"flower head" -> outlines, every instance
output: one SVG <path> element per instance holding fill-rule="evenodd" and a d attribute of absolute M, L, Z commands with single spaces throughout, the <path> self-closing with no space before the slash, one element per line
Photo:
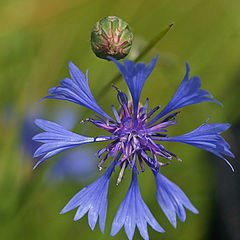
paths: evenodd
<path fill-rule="evenodd" d="M 98 115 L 85 119 L 82 123 L 87 121 L 92 123 L 96 126 L 107 131 L 107 135 L 92 137 L 82 136 L 67 130 L 58 124 L 44 120 L 36 119 L 36 124 L 46 132 L 36 135 L 33 139 L 44 144 L 36 150 L 34 157 L 42 157 L 38 162 L 35 167 L 41 162 L 65 150 L 84 144 L 102 141 L 110 142 L 96 153 L 99 159 L 98 167 L 101 171 L 104 162 L 112 158 L 113 162 L 100 179 L 82 190 L 69 202 L 62 212 L 66 212 L 74 208 L 79 207 L 75 216 L 75 220 L 80 218 L 89 210 L 89 226 L 94 229 L 98 215 L 100 219 L 100 227 L 103 233 L 107 208 L 107 193 L 111 174 L 116 167 L 120 166 L 117 184 L 120 183 L 126 168 L 132 169 L 133 175 L 129 190 L 120 207 L 113 222 L 111 235 L 115 235 L 124 224 L 127 237 L 132 240 L 136 224 L 143 239 L 148 239 L 147 222 L 157 231 L 162 232 L 164 231 L 156 221 L 141 197 L 137 179 L 138 165 L 143 173 L 146 165 L 150 167 L 156 179 L 158 203 L 174 227 L 176 227 L 176 213 L 182 222 L 186 219 L 185 207 L 194 213 L 198 212 L 180 188 L 161 175 L 159 171 L 161 166 L 168 165 L 173 157 L 180 161 L 179 157 L 164 147 L 164 141 L 180 142 L 192 145 L 210 152 L 222 158 L 230 164 L 222 155 L 234 157 L 227 142 L 219 134 L 228 128 L 230 124 L 205 124 L 189 133 L 176 137 L 168 137 L 167 127 L 177 124 L 177 116 L 180 112 L 179 108 L 207 101 L 219 103 L 206 91 L 200 88 L 201 84 L 199 77 L 189 78 L 189 67 L 186 63 L 186 74 L 177 91 L 166 107 L 152 119 L 152 115 L 160 109 L 159 105 L 148 112 L 148 97 L 143 107 L 139 102 L 142 89 L 146 80 L 152 72 L 157 60 L 155 56 L 148 66 L 143 63 L 136 64 L 126 59 L 123 65 L 113 58 L 108 57 L 117 65 L 130 91 L 132 100 L 128 99 L 125 93 L 115 86 L 112 87 L 117 91 L 117 98 L 120 105 L 120 112 L 116 111 L 115 105 L 111 105 L 115 120 L 103 111 L 96 102 L 89 89 L 87 78 L 73 63 L 69 63 L 70 74 L 72 79 L 66 78 L 61 82 L 61 86 L 54 87 L 49 90 L 49 96 L 45 97 L 70 101 L 95 111 Z"/>

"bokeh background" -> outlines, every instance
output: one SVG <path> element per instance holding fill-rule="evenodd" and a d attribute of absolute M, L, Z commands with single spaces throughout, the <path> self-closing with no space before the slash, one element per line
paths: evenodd
<path fill-rule="evenodd" d="M 69 199 L 83 187 L 95 180 L 100 175 L 96 169 L 97 161 L 93 154 L 101 145 L 81 146 L 73 153 L 69 151 L 49 160 L 34 171 L 31 155 L 36 146 L 31 141 L 32 135 L 39 131 L 33 124 L 33 118 L 39 117 L 60 122 L 71 128 L 75 123 L 77 132 L 90 136 L 101 134 L 95 127 L 88 124 L 81 126 L 80 119 L 92 113 L 74 104 L 51 100 L 37 103 L 39 99 L 46 95 L 49 88 L 58 84 L 60 80 L 69 75 L 67 64 L 70 59 L 84 72 L 89 68 L 89 81 L 93 95 L 97 96 L 104 85 L 114 77 L 118 70 L 112 63 L 96 58 L 91 50 L 89 40 L 92 26 L 102 17 L 116 15 L 128 22 L 132 29 L 135 38 L 132 51 L 128 58 L 133 59 L 149 41 L 167 25 L 176 22 L 168 34 L 142 59 L 148 62 L 154 55 L 160 54 L 155 70 L 147 81 L 141 98 L 150 97 L 150 106 L 166 105 L 176 90 L 185 73 L 185 60 L 190 64 L 191 74 L 200 76 L 203 88 L 212 93 L 215 98 L 224 104 L 223 108 L 213 103 L 204 103 L 187 107 L 181 112 L 177 126 L 172 127 L 170 134 L 176 135 L 190 131 L 200 125 L 210 116 L 209 122 L 232 122 L 232 128 L 223 135 L 231 145 L 237 159 L 229 159 L 235 168 L 234 174 L 223 160 L 196 148 L 174 143 L 169 144 L 169 148 L 183 159 L 182 164 L 174 160 L 170 166 L 163 168 L 162 173 L 182 188 L 199 211 L 200 215 L 195 215 L 187 211 L 187 218 L 185 223 L 178 222 L 178 226 L 175 230 L 167 220 L 156 201 L 154 180 L 149 170 L 140 175 L 140 187 L 143 198 L 166 233 L 160 234 L 149 228 L 150 239 L 204 240 L 209 239 L 240 240 L 240 180 L 239 171 L 240 113 L 239 109 L 240 99 L 240 20 L 239 12 L 240 6 L 239 0 L 194 0 L 190 1 L 166 0 L 101 1 L 93 0 L 1 0 L 0 5 L 0 194 L 0 239 L 36 240 L 51 239 L 127 239 L 123 229 L 113 238 L 109 236 L 112 221 L 130 183 L 130 176 L 128 172 L 120 186 L 115 187 L 116 175 L 111 182 L 109 196 L 109 203 L 105 234 L 101 234 L 98 223 L 93 233 L 89 227 L 86 216 L 79 221 L 73 222 L 74 210 L 61 216 L 59 213 Z M 110 114 L 110 103 L 117 103 L 115 91 L 109 89 L 98 100 L 103 109 Z M 126 89 L 125 85 L 121 79 L 117 86 Z M 137 230 L 133 239 L 141 239 Z"/>

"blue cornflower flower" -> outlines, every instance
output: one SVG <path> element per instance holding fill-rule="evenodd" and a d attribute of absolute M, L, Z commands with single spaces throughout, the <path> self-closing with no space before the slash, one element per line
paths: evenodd
<path fill-rule="evenodd" d="M 124 225 L 127 237 L 132 240 L 136 225 L 141 235 L 145 240 L 149 238 L 147 228 L 147 222 L 155 231 L 164 232 L 151 213 L 141 196 L 137 178 L 138 166 L 143 173 L 146 164 L 150 167 L 155 177 L 157 189 L 156 194 L 159 205 L 173 226 L 176 227 L 176 213 L 181 221 L 185 221 L 186 215 L 184 207 L 195 213 L 199 213 L 179 187 L 170 181 L 160 173 L 160 167 L 168 164 L 173 157 L 180 161 L 179 157 L 164 147 L 164 141 L 180 142 L 192 145 L 210 152 L 222 158 L 232 167 L 230 163 L 222 155 L 234 157 L 227 142 L 219 134 L 230 128 L 229 124 L 204 124 L 191 132 L 177 137 L 168 137 L 166 128 L 177 123 L 176 117 L 180 112 L 174 110 L 193 104 L 210 101 L 220 104 L 206 91 L 200 88 L 201 84 L 199 77 L 189 78 L 190 69 L 186 63 L 186 74 L 177 91 L 166 107 L 150 120 L 153 114 L 160 109 L 159 105 L 147 112 L 149 98 L 143 107 L 139 102 L 144 83 L 155 66 L 158 57 L 154 57 L 147 67 L 144 63 L 135 64 L 131 61 L 125 59 L 123 65 L 113 58 L 108 58 L 114 62 L 120 71 L 131 93 L 132 101 L 129 101 L 125 93 L 113 85 L 117 92 L 117 96 L 120 106 L 119 112 L 112 104 L 112 109 L 115 120 L 103 111 L 96 102 L 89 89 L 87 76 L 82 73 L 73 63 L 69 63 L 70 77 L 61 81 L 61 85 L 50 89 L 49 94 L 45 99 L 59 99 L 73 102 L 90 109 L 98 114 L 81 122 L 88 121 L 105 130 L 110 134 L 96 137 L 86 137 L 72 132 L 55 123 L 39 119 L 35 120 L 36 124 L 45 131 L 35 136 L 34 140 L 43 143 L 35 152 L 34 157 L 42 157 L 37 163 L 35 167 L 40 163 L 56 154 L 74 147 L 89 143 L 107 141 L 111 142 L 96 153 L 100 160 L 97 167 L 101 170 L 104 163 L 108 158 L 112 158 L 111 163 L 106 171 L 99 179 L 76 194 L 64 208 L 61 213 L 67 212 L 78 207 L 74 220 L 78 220 L 88 212 L 88 218 L 91 229 L 95 227 L 98 217 L 101 231 L 104 232 L 108 201 L 107 197 L 110 177 L 117 166 L 121 166 L 117 183 L 118 185 L 123 177 L 124 169 L 128 166 L 132 171 L 132 180 L 128 191 L 118 210 L 112 225 L 111 236 L 115 235 Z M 161 157 L 168 162 L 159 161 L 157 156 Z"/>

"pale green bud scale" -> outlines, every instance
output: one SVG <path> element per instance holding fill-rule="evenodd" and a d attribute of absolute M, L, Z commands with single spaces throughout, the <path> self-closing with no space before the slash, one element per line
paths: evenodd
<path fill-rule="evenodd" d="M 93 27 L 91 35 L 91 45 L 92 49 L 96 56 L 102 58 L 107 59 L 107 56 L 111 56 L 118 60 L 123 58 L 128 55 L 129 51 L 130 51 L 133 39 L 133 35 L 127 23 L 121 19 L 114 16 L 110 16 L 99 20 Z"/>

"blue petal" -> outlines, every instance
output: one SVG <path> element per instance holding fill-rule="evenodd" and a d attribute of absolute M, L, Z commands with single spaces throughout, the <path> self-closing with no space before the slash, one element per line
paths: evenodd
<path fill-rule="evenodd" d="M 104 117 L 111 120 L 113 119 L 107 115 L 98 105 L 91 92 L 89 88 L 87 76 L 87 73 L 86 76 L 71 62 L 69 62 L 69 69 L 70 75 L 72 79 L 66 78 L 64 79 L 60 82 L 61 86 L 54 87 L 50 89 L 49 90 L 48 92 L 50 95 L 43 98 L 44 99 L 57 99 L 69 101 L 80 105 L 90 109 L 94 111 Z"/>
<path fill-rule="evenodd" d="M 196 214 L 198 213 L 197 209 L 192 205 L 190 201 L 184 193 L 177 185 L 173 183 L 165 177 L 159 172 L 160 171 L 156 172 L 153 171 L 155 178 L 157 189 L 156 194 L 158 202 L 165 215 L 166 215 L 172 225 L 173 225 L 175 229 L 177 225 L 176 217 L 176 213 L 178 215 L 179 219 L 183 222 L 185 221 L 186 217 L 186 213 L 184 207 Z"/>
<path fill-rule="evenodd" d="M 109 137 L 93 138 L 82 136 L 72 132 L 57 124 L 53 122 L 48 121 L 41 119 L 36 119 L 34 123 L 42 129 L 46 131 L 38 134 L 33 137 L 33 140 L 39 142 L 43 143 L 35 152 L 33 158 L 41 156 L 43 157 L 38 161 L 34 167 L 34 169 L 42 162 L 47 159 L 61 152 L 80 145 L 88 143 L 102 141 L 109 140 Z"/>
<path fill-rule="evenodd" d="M 225 155 L 226 156 L 234 157 L 233 153 L 230 150 L 230 145 L 225 141 L 223 137 L 219 135 L 221 133 L 227 130 L 231 125 L 227 123 L 215 124 L 205 124 L 205 123 L 201 125 L 201 126 L 194 130 L 186 134 L 179 136 L 176 137 L 162 138 L 163 141 L 167 141 L 180 142 L 188 144 L 205 150 L 210 152 L 216 155 L 225 160 L 227 164 L 231 167 L 232 171 L 234 171 L 233 167 L 232 166 L 221 154 Z"/>
<path fill-rule="evenodd" d="M 132 177 L 132 181 L 128 191 L 117 212 L 113 222 L 111 232 L 111 236 L 115 236 L 124 224 L 125 228 L 125 231 L 129 240 L 131 240 L 133 237 L 136 225 L 138 228 L 141 235 L 145 240 L 149 239 L 147 228 L 147 222 L 152 226 L 152 228 L 159 232 L 165 232 L 155 219 L 146 205 L 141 196 L 140 190 L 138 185 L 137 174 L 135 170 L 133 170 Z"/>
<path fill-rule="evenodd" d="M 153 70 L 155 66 L 157 60 L 157 56 L 155 56 L 152 60 L 147 67 L 146 67 L 144 63 L 140 62 L 139 63 L 135 65 L 132 61 L 128 60 L 124 60 L 124 65 L 123 65 L 115 59 L 111 57 L 109 57 L 117 66 L 122 75 L 126 82 L 130 91 L 133 101 L 134 111 L 135 117 L 137 114 L 138 106 L 140 97 L 142 90 L 143 87 L 146 80 Z"/>
<path fill-rule="evenodd" d="M 201 84 L 200 78 L 196 76 L 189 79 L 190 69 L 188 64 L 186 61 L 186 72 L 185 76 L 178 89 L 171 100 L 170 101 L 164 109 L 154 118 L 146 125 L 149 126 L 161 118 L 165 115 L 175 110 L 186 106 L 203 102 L 207 101 L 211 101 L 220 104 L 218 105 L 222 105 L 222 104 L 212 98 L 211 94 L 205 90 L 201 89 L 200 90 Z"/>
<path fill-rule="evenodd" d="M 116 161 L 114 161 L 104 174 L 96 181 L 84 188 L 73 197 L 63 209 L 60 213 L 61 214 L 65 213 L 77 207 L 78 207 L 77 211 L 74 218 L 74 221 L 78 220 L 84 216 L 88 211 L 88 220 L 90 228 L 93 230 L 95 227 L 99 215 L 99 225 L 103 234 L 104 232 L 105 224 L 107 209 L 108 200 L 107 199 L 109 184 L 111 175 L 115 166 Z"/>

